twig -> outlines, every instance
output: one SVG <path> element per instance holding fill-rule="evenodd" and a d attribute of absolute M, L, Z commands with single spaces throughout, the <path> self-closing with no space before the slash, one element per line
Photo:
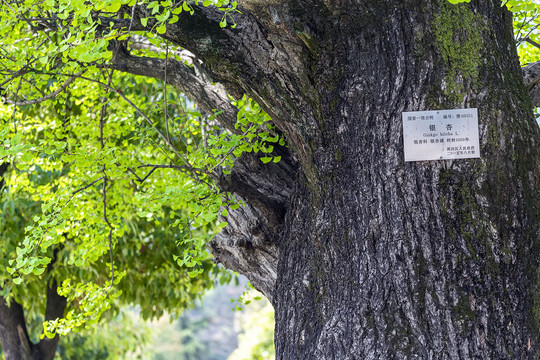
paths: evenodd
<path fill-rule="evenodd" d="M 4 0 L 2 0 L 3 3 L 7 5 L 14 14 L 18 13 L 10 6 L 9 2 L 7 2 Z"/>
<path fill-rule="evenodd" d="M 66 99 L 64 105 L 64 117 L 62 123 L 63 128 L 65 129 L 67 125 L 68 115 L 68 105 L 70 96 L 70 92 L 68 91 L 66 91 Z"/>
<path fill-rule="evenodd" d="M 100 111 L 100 141 L 101 149 L 103 152 L 104 146 L 103 134 L 103 130 L 105 123 L 105 118 L 107 106 L 106 97 L 102 95 L 101 99 L 101 103 L 102 105 Z M 108 78 L 107 86 L 110 87 L 112 77 L 114 70 L 111 70 L 111 71 Z M 104 167 L 103 172 L 105 169 Z"/>
<path fill-rule="evenodd" d="M 170 168 L 174 169 L 190 171 L 194 171 L 202 173 L 206 175 L 211 176 L 211 174 L 206 172 L 202 169 L 177 165 L 172 165 L 174 164 L 168 165 L 169 164 L 161 165 L 156 165 L 146 164 L 144 165 L 140 165 L 136 167 L 139 168 L 149 167 L 162 168 Z"/>
<path fill-rule="evenodd" d="M 527 21 L 522 23 L 520 27 L 516 33 L 519 34 L 520 34 L 524 27 L 533 21 L 539 16 L 537 15 L 535 16 L 531 16 Z M 518 45 L 529 37 L 533 31 L 534 32 L 540 25 L 540 24 L 538 24 L 531 29 L 529 31 L 524 37 L 521 37 L 518 43 Z M 535 8 L 535 12 L 537 11 Z"/>
<path fill-rule="evenodd" d="M 1 83 L 0 82 L 0 87 L 10 82 L 16 78 L 20 76 L 22 76 L 30 72 L 38 72 L 34 69 L 29 66 L 36 62 L 37 62 L 38 58 L 35 58 L 30 61 L 30 60 L 22 67 L 18 70 L 14 72 L 10 72 L 12 76 L 6 80 Z"/>
<path fill-rule="evenodd" d="M 211 173 L 223 163 L 233 152 L 238 146 L 239 145 L 232 147 L 227 153 L 221 160 L 220 162 L 213 167 L 211 168 L 209 172 Z M 249 127 L 242 135 L 243 136 L 247 135 L 250 130 L 255 126 L 253 125 Z"/>
<path fill-rule="evenodd" d="M 109 286 L 109 288 L 113 286 L 114 282 L 114 268 L 113 263 L 112 240 L 112 234 L 113 228 L 107 217 L 106 209 L 107 209 L 106 187 L 107 185 L 107 177 L 105 177 L 103 183 L 102 194 L 103 192 L 103 207 L 104 219 L 109 228 L 108 242 L 110 259 L 111 267 L 111 282 Z"/>
<path fill-rule="evenodd" d="M 55 220 L 58 215 L 61 211 L 73 198 L 76 194 L 86 189 L 103 179 L 105 179 L 105 176 L 103 176 L 99 178 L 86 185 L 79 189 L 72 192 L 70 197 L 69 198 L 60 209 L 56 210 L 56 211 L 53 215 L 53 220 Z M 43 233 L 35 249 L 34 250 L 34 256 L 37 251 L 37 250 L 41 245 L 46 233 L 50 230 L 52 226 L 48 226 Z"/>
<path fill-rule="evenodd" d="M 538 48 L 540 48 L 540 44 L 537 42 L 536 42 L 529 38 L 527 38 L 523 40 L 525 40 L 525 41 Z"/>
<path fill-rule="evenodd" d="M 16 117 L 15 117 L 17 109 L 15 105 L 13 111 L 11 118 L 13 121 L 15 135 L 17 132 L 17 128 Z M 22 81 L 22 76 L 19 80 L 19 81 L 15 95 L 15 99 L 16 97 L 17 99 L 18 95 Z"/>
<path fill-rule="evenodd" d="M 20 102 L 14 101 L 7 99 L 5 101 L 10 104 L 12 104 L 18 106 L 22 106 L 36 104 L 50 99 L 53 98 L 69 86 L 78 76 L 79 75 L 74 75 L 76 76 L 73 76 L 69 79 L 59 88 L 53 92 L 41 98 L 25 101 Z"/>
<path fill-rule="evenodd" d="M 199 172 L 204 174 L 214 179 L 218 178 L 213 174 L 211 172 L 207 172 L 201 169 L 193 168 L 189 163 L 188 159 L 180 153 L 174 145 L 166 136 L 163 132 L 159 130 L 142 110 L 141 110 L 132 102 L 121 92 L 117 90 L 109 84 L 106 84 L 101 81 L 86 77 L 79 74 L 72 75 L 57 73 L 48 73 L 44 72 L 41 74 L 46 75 L 69 76 L 73 78 L 78 78 L 92 82 L 96 83 L 113 92 L 120 97 L 138 113 L 157 133 L 165 142 L 176 155 L 179 158 L 183 160 L 186 164 L 185 170 L 193 172 Z M 201 179 L 190 175 L 187 171 L 186 174 L 197 182 L 201 183 Z M 177 169 L 183 168 L 175 165 Z M 172 168 L 174 166 L 168 166 Z"/>
<path fill-rule="evenodd" d="M 528 33 L 524 36 L 520 37 L 518 42 L 517 45 L 520 45 L 523 41 L 527 41 L 532 33 L 540 26 L 540 24 L 537 24 L 537 25 L 530 29 Z"/>
<path fill-rule="evenodd" d="M 131 106 L 139 115 L 143 117 L 146 122 L 151 126 L 166 143 L 177 156 L 182 159 L 188 163 L 187 159 L 183 156 L 181 154 L 171 141 L 167 137 L 163 132 L 159 130 L 147 116 L 132 102 L 122 93 L 113 87 L 98 80 L 82 76 L 82 73 L 72 75 L 57 73 L 48 73 L 44 72 L 40 74 L 46 75 L 69 76 L 72 78 L 68 81 L 78 78 L 99 84 L 119 96 Z M 46 97 L 50 98 L 59 93 L 65 87 L 63 86 L 55 92 L 56 94 L 50 94 Z M 35 99 L 30 101 L 36 101 Z"/>
<path fill-rule="evenodd" d="M 213 179 L 217 181 L 218 177 L 215 174 L 209 173 L 201 169 L 195 168 L 176 165 L 160 165 L 146 164 L 144 165 L 140 165 L 136 167 L 139 168 L 152 167 L 156 169 L 161 168 L 166 168 L 175 169 L 181 171 L 189 177 L 200 184 L 204 184 L 208 186 L 208 187 L 212 187 L 212 185 L 193 174 L 197 172 L 204 174 Z M 139 181 L 141 178 L 134 173 L 133 169 L 128 168 L 128 171 L 135 175 Z M 144 179 L 143 181 L 147 179 L 147 177 L 155 170 L 153 169 Z"/>
<path fill-rule="evenodd" d="M 98 80 L 93 79 L 78 75 L 76 77 L 92 82 L 97 83 L 108 89 L 112 91 L 119 96 L 131 106 L 138 114 L 142 116 L 149 125 L 151 125 L 158 134 L 167 144 L 171 149 L 179 158 L 184 159 L 184 158 L 176 148 L 172 142 L 168 140 L 166 136 L 157 128 L 155 126 L 151 120 L 149 119 L 147 115 L 134 104 L 123 94 L 114 88 Z"/>
<path fill-rule="evenodd" d="M 42 90 L 38 88 L 36 84 L 28 80 L 23 77 L 21 77 L 22 80 L 27 83 L 32 87 L 38 92 L 39 92 L 42 97 L 46 95 Z"/>
<path fill-rule="evenodd" d="M 167 107 L 167 73 L 168 53 L 169 48 L 168 45 L 168 41 L 166 44 L 166 55 L 164 65 L 164 95 L 163 93 L 164 99 L 164 115 L 166 127 L 166 132 L 167 138 L 170 142 L 169 128 L 168 124 Z"/>
<path fill-rule="evenodd" d="M 143 178 L 141 179 L 131 168 L 127 168 L 127 170 L 131 172 L 137 179 L 137 181 L 141 184 L 146 180 L 147 180 L 150 175 L 159 167 L 155 166 L 147 173 L 147 175 Z"/>
<path fill-rule="evenodd" d="M 82 191 L 83 191 L 96 183 L 101 180 L 105 178 L 106 177 L 105 175 L 93 181 L 87 185 L 73 192 L 72 193 L 70 197 L 63 206 L 64 207 L 69 203 L 76 194 Z"/>
<path fill-rule="evenodd" d="M 112 237 L 113 227 L 109 221 L 107 215 L 107 186 L 108 178 L 105 172 L 106 168 L 106 165 L 103 165 L 103 169 L 102 171 L 104 174 L 102 190 L 103 212 L 104 220 L 109 228 L 108 240 L 109 252 L 111 268 L 111 280 L 109 288 L 113 286 L 114 282 L 114 269 L 113 260 Z M 106 98 L 104 95 L 101 100 L 102 104 L 100 115 L 100 139 L 101 151 L 105 150 L 104 149 L 104 143 L 103 132 L 105 124 L 105 119 L 107 107 Z M 111 71 L 108 77 L 107 87 L 111 89 L 111 84 L 114 70 Z"/>
<path fill-rule="evenodd" d="M 130 23 L 127 31 L 128 33 L 128 35 L 131 31 L 132 26 L 133 24 L 133 20 L 135 16 L 135 10 L 137 3 L 136 1 L 132 8 Z"/>

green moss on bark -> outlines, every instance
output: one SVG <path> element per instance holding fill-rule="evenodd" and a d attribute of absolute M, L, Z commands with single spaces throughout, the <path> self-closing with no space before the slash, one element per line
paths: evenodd
<path fill-rule="evenodd" d="M 463 334 L 468 331 L 469 324 L 473 323 L 476 319 L 476 315 L 470 304 L 470 298 L 464 293 L 459 299 L 457 304 L 454 306 L 453 311 L 454 316 L 461 322 Z"/>
<path fill-rule="evenodd" d="M 444 95 L 452 102 L 459 103 L 463 101 L 466 91 L 466 85 L 472 86 L 477 82 L 481 58 L 480 54 L 483 46 L 482 33 L 486 27 L 481 17 L 473 13 L 468 4 L 453 5 L 443 1 L 440 12 L 433 21 L 435 38 L 435 46 L 441 55 L 446 66 L 447 71 L 443 88 Z"/>

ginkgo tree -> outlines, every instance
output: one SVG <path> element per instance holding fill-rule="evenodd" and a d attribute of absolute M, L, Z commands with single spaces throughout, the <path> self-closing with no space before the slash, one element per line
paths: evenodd
<path fill-rule="evenodd" d="M 276 357 L 282 359 L 307 358 L 533 358 L 539 352 L 540 294 L 539 134 L 515 46 L 528 61 L 535 60 L 539 11 L 535 1 L 465 1 L 429 0 L 329 1 L 282 0 L 269 3 L 257 1 L 34 0 L 2 1 L 0 63 L 4 101 L 0 157 L 9 170 L 4 192 L 24 194 L 36 204 L 24 213 L 24 228 L 9 250 L 2 287 L 8 302 L 20 303 L 33 281 L 45 280 L 50 292 L 72 306 L 45 316 L 44 339 L 90 324 L 133 289 L 132 259 L 154 251 L 155 237 L 173 246 L 166 251 L 184 273 L 185 281 L 205 284 L 210 262 L 205 246 L 219 263 L 242 273 L 269 298 L 276 310 Z M 415 162 L 403 161 L 402 111 L 478 108 L 481 158 Z M 30 344 L 16 327 L 1 329 L 2 345 L 16 359 L 41 347 Z M 160 284 L 159 300 L 185 286 Z M 538 82 L 532 65 L 525 76 L 532 92 Z M 212 225 L 223 229 L 210 242 Z M 3 312 L 18 317 L 6 303 Z M 140 273 L 151 273 L 155 268 L 143 267 Z"/>

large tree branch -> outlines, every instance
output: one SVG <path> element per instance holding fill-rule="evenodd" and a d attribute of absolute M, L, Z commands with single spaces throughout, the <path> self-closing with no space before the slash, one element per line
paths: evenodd
<path fill-rule="evenodd" d="M 212 8 L 197 8 L 194 15 L 181 14 L 179 22 L 168 26 L 163 38 L 190 51 L 200 62 L 195 59 L 193 68 L 174 60 L 169 60 L 167 64 L 167 82 L 184 92 L 206 110 L 216 108 L 225 111 L 226 118 L 216 118 L 230 130 L 236 119 L 236 112 L 232 115 L 227 95 L 221 90 L 216 93 L 213 81 L 221 82 L 228 93 L 236 97 L 246 94 L 255 99 L 272 118 L 274 122 L 290 139 L 300 139 L 301 133 L 291 123 L 303 123 L 307 118 L 300 115 L 301 110 L 310 108 L 305 98 L 318 95 L 311 90 L 311 83 L 302 57 L 311 56 L 292 26 L 282 26 L 279 19 L 261 16 L 256 18 L 243 10 L 243 14 L 234 14 L 237 27 L 221 29 L 218 24 L 224 14 Z M 232 174 L 219 180 L 221 190 L 235 192 L 247 203 L 245 207 L 229 211 L 228 226 L 207 245 L 217 260 L 230 269 L 247 275 L 252 284 L 272 300 L 276 278 L 277 260 L 279 256 L 277 244 L 282 235 L 282 225 L 296 176 L 297 164 L 292 159 L 288 150 L 283 149 L 282 160 L 277 164 L 262 164 L 256 155 L 246 154 L 236 161 Z M 117 51 L 113 62 L 116 69 L 139 75 L 149 76 L 165 80 L 165 60 L 136 58 L 123 51 Z M 269 38 L 265 29 L 269 26 L 282 33 L 280 37 Z M 284 83 L 293 84 L 297 96 L 286 98 L 291 93 L 282 88 Z M 136 19 L 149 16 L 144 8 L 137 8 Z M 270 14 L 263 6 L 259 11 Z M 312 117 L 312 124 L 317 123 Z M 149 28 L 153 26 L 150 19 Z"/>
<path fill-rule="evenodd" d="M 231 13 L 237 25 L 234 29 L 230 25 L 222 29 L 219 25 L 224 13 L 213 7 L 206 8 L 194 6 L 195 11 L 193 15 L 183 11 L 179 16 L 179 21 L 168 25 L 165 33 L 159 36 L 189 51 L 202 61 L 201 65 L 213 81 L 222 84 L 229 94 L 237 98 L 245 94 L 256 100 L 271 117 L 282 131 L 289 132 L 283 122 L 298 120 L 300 107 L 309 108 L 304 95 L 294 98 L 284 99 L 286 92 L 282 85 L 286 83 L 294 84 L 298 93 L 314 96 L 311 81 L 308 77 L 309 72 L 306 68 L 306 57 L 312 56 L 308 50 L 304 41 L 293 26 L 294 20 L 288 13 L 287 7 L 280 8 L 280 16 L 267 7 L 262 6 L 248 9 L 240 8 L 241 13 Z M 134 21 L 138 22 L 142 18 L 148 17 L 151 11 L 143 7 L 137 7 Z M 149 31 L 156 23 L 151 18 L 148 22 Z"/>
<path fill-rule="evenodd" d="M 229 131 L 236 132 L 234 126 L 236 122 L 238 109 L 233 106 L 230 102 L 226 92 L 220 85 L 214 84 L 211 80 L 197 64 L 191 67 L 182 62 L 170 58 L 166 60 L 157 58 L 131 56 L 127 51 L 119 50 L 109 67 L 128 73 L 160 79 L 175 87 L 185 94 L 198 104 L 198 106 L 209 114 L 213 114 L 215 109 L 223 111 L 217 118 Z M 165 76 L 165 66 L 167 66 L 167 76 Z"/>
<path fill-rule="evenodd" d="M 218 184 L 222 190 L 235 193 L 248 203 L 245 207 L 231 211 L 227 220 L 229 224 L 220 235 L 216 236 L 208 246 L 214 255 L 217 262 L 221 262 L 230 269 L 247 275 L 254 286 L 263 292 L 269 299 L 273 299 L 273 292 L 276 276 L 278 253 L 276 246 L 280 238 L 281 228 L 296 173 L 296 167 L 290 157 L 288 149 L 276 149 L 282 159 L 278 164 L 263 164 L 257 155 L 247 153 L 237 160 L 231 174 L 220 178 Z M 190 67 L 182 62 L 171 59 L 167 60 L 167 83 L 174 86 L 196 101 L 206 112 L 216 108 L 225 111 L 216 118 L 232 132 L 238 131 L 235 127 L 237 109 L 231 105 L 225 91 L 214 84 L 202 68 Z M 165 80 L 165 60 L 157 58 L 144 58 L 132 56 L 123 50 L 119 50 L 112 61 L 112 68 L 126 72 Z"/>

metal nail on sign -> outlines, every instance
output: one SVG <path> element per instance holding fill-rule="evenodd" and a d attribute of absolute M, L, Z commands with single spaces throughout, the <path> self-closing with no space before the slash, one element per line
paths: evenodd
<path fill-rule="evenodd" d="M 404 143 L 404 153 L 405 161 L 443 160 L 449 159 L 480 158 L 478 124 L 478 113 L 476 108 L 460 109 L 430 111 L 402 112 Z"/>

